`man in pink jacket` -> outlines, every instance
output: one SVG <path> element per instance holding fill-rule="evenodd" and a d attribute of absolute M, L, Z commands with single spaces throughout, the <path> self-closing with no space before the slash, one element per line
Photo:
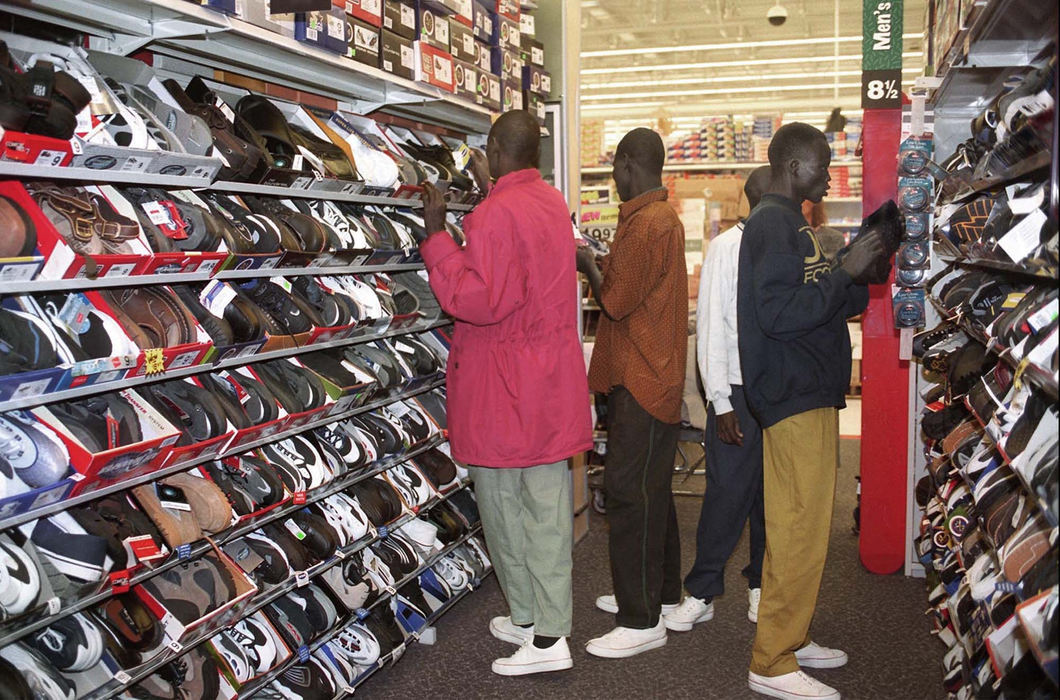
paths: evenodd
<path fill-rule="evenodd" d="M 511 676 L 572 668 L 568 643 L 572 614 L 571 576 L 572 516 L 567 457 L 591 448 L 591 423 L 584 360 L 577 330 L 578 294 L 572 227 L 564 197 L 537 172 L 540 144 L 538 124 L 526 111 L 503 114 L 492 127 L 487 144 L 488 169 L 496 180 L 485 200 L 463 220 L 466 243 L 462 248 L 444 229 L 445 201 L 437 189 L 425 184 L 424 221 L 430 234 L 420 247 L 432 288 L 443 309 L 456 319 L 448 366 L 448 419 L 452 457 L 469 464 L 489 551 L 511 614 L 491 619 L 490 630 L 496 638 L 521 645 L 512 656 L 493 661 L 493 672 Z M 475 173 L 482 187 L 489 181 L 480 162 Z"/>

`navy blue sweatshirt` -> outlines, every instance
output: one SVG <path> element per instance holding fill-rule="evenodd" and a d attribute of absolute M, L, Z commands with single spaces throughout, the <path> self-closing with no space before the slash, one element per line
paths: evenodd
<path fill-rule="evenodd" d="M 749 406 L 764 428 L 788 417 L 820 407 L 843 407 L 851 373 L 851 348 L 846 320 L 864 310 L 868 302 L 868 287 L 854 284 L 847 273 L 839 269 L 832 271 L 811 228 L 807 224 L 797 203 L 780 195 L 766 194 L 748 217 L 741 242 L 737 286 L 738 336 L 743 382 Z"/>

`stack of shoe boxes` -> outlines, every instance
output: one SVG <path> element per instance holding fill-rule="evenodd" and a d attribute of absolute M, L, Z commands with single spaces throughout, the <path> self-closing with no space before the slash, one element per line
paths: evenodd
<path fill-rule="evenodd" d="M 454 91 L 453 58 L 450 52 L 449 17 L 453 10 L 442 0 L 416 0 L 415 5 L 416 29 L 416 40 L 414 45 L 416 57 L 416 80 L 452 92 Z"/>
<path fill-rule="evenodd" d="M 496 0 L 494 7 L 495 11 L 491 40 L 492 72 L 500 77 L 502 97 L 502 111 L 510 111 L 524 108 L 522 84 L 523 60 L 521 56 L 520 17 L 520 6 L 515 0 Z"/>
<path fill-rule="evenodd" d="M 383 0 L 332 0 L 333 5 L 343 10 L 346 14 L 347 56 L 361 63 L 374 67 L 381 67 L 383 38 L 381 34 Z"/>
<path fill-rule="evenodd" d="M 604 132 L 605 122 L 601 119 L 582 119 L 580 125 L 580 162 L 583 167 L 592 167 L 602 165 L 604 161 Z"/>
<path fill-rule="evenodd" d="M 416 34 L 416 12 L 414 3 L 409 0 L 382 0 L 382 15 L 380 64 L 383 70 L 407 79 L 416 79 L 416 63 L 414 45 Z"/>
<path fill-rule="evenodd" d="M 453 58 L 454 70 L 454 86 L 456 94 L 472 102 L 477 102 L 478 95 L 479 71 L 477 64 L 478 52 L 473 31 L 474 6 L 472 0 L 459 0 L 460 9 L 448 19 L 449 27 L 450 52 Z"/>

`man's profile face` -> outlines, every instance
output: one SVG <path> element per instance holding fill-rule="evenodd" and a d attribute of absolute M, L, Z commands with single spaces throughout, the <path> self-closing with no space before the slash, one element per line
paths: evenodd
<path fill-rule="evenodd" d="M 486 154 L 490 173 L 497 174 L 500 170 L 500 148 L 496 138 L 493 134 L 490 134 L 487 140 L 486 150 Z"/>
<path fill-rule="evenodd" d="M 612 177 L 615 181 L 617 194 L 619 195 L 620 200 L 624 202 L 629 200 L 631 192 L 630 162 L 627 154 L 623 152 L 618 151 L 615 156 L 612 173 Z"/>
<path fill-rule="evenodd" d="M 792 177 L 792 184 L 796 195 L 802 199 L 814 202 L 820 202 L 827 193 L 829 188 L 830 176 L 828 170 L 831 153 L 827 141 L 823 137 L 817 140 L 803 151 L 796 163 Z"/>

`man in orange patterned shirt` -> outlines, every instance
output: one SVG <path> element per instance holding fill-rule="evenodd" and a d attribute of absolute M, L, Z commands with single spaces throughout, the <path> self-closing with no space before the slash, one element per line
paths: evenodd
<path fill-rule="evenodd" d="M 621 204 L 617 232 L 601 271 L 588 249 L 578 250 L 579 269 L 588 275 L 593 294 L 603 310 L 589 372 L 589 389 L 608 395 L 608 440 L 604 477 L 614 595 L 600 596 L 596 607 L 616 614 L 616 629 L 587 643 L 588 653 L 607 658 L 625 658 L 666 644 L 665 614 L 681 603 L 680 546 L 671 485 L 679 428 L 687 343 L 688 296 L 683 226 L 667 200 L 668 193 L 660 178 L 666 153 L 659 135 L 648 129 L 634 129 L 623 138 L 616 149 L 613 174 Z"/>

